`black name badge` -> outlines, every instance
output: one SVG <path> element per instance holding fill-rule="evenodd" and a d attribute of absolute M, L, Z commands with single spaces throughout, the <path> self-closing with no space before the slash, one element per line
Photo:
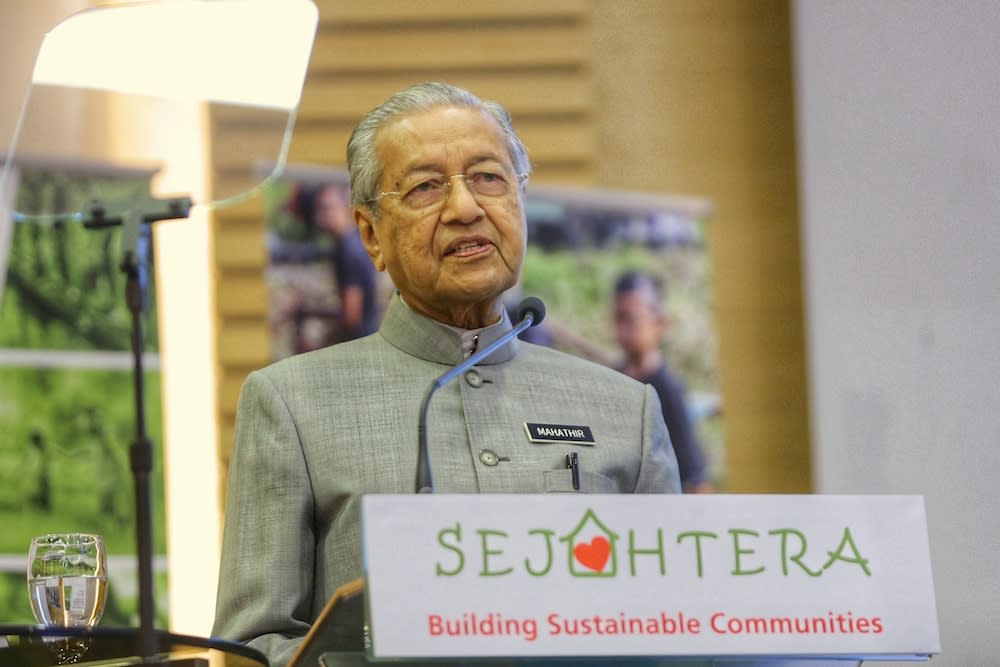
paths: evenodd
<path fill-rule="evenodd" d="M 591 428 L 586 426 L 554 424 L 524 423 L 529 440 L 533 443 L 565 443 L 592 446 L 596 444 Z"/>

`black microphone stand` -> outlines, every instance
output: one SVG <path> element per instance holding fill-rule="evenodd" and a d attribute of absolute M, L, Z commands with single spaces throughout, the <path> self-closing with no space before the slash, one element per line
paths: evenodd
<path fill-rule="evenodd" d="M 143 362 L 144 336 L 141 316 L 146 304 L 151 236 L 150 225 L 155 221 L 188 217 L 192 203 L 189 198 L 162 200 L 150 198 L 144 200 L 112 204 L 92 203 L 82 223 L 86 229 L 100 229 L 122 226 L 122 256 L 119 267 L 126 276 L 125 300 L 131 316 L 131 350 L 133 358 L 133 383 L 135 422 L 135 438 L 130 446 L 130 462 L 134 480 L 140 619 L 138 655 L 149 665 L 157 651 L 153 578 L 153 537 L 150 477 L 153 466 L 153 448 L 146 428 L 145 389 Z"/>

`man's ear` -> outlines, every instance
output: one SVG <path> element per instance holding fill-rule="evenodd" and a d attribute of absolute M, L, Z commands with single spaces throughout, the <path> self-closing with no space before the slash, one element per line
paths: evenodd
<path fill-rule="evenodd" d="M 353 210 L 354 219 L 358 227 L 361 240 L 376 269 L 381 272 L 385 270 L 386 266 L 382 256 L 381 247 L 376 233 L 374 217 L 370 209 L 366 206 L 356 206 Z"/>

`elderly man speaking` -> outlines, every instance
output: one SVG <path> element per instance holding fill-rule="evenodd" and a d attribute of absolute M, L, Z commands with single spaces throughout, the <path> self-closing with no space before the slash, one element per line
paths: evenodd
<path fill-rule="evenodd" d="M 387 271 L 396 289 L 376 334 L 286 359 L 248 375 L 240 397 L 230 471 L 215 636 L 248 643 L 264 653 L 275 667 L 285 664 L 335 589 L 362 575 L 359 515 L 363 493 L 413 493 L 418 456 L 417 437 L 421 397 L 434 380 L 478 350 L 484 350 L 512 328 L 501 297 L 517 283 L 527 247 L 523 191 L 531 169 L 527 154 L 502 106 L 445 83 L 422 83 L 403 90 L 366 115 L 353 132 L 347 148 L 354 217 L 366 250 L 378 271 Z M 622 374 L 560 352 L 513 338 L 437 393 L 426 424 L 436 493 L 679 493 L 677 464 L 654 390 Z M 577 467 L 567 469 L 567 455 L 576 454 Z"/>

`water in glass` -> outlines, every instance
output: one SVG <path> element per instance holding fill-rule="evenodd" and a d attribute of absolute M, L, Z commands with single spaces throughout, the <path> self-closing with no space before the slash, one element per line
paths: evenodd
<path fill-rule="evenodd" d="M 40 536 L 33 539 L 29 556 L 28 585 L 31 605 L 36 621 L 47 626 L 89 627 L 97 624 L 104 610 L 107 594 L 106 556 L 102 539 L 94 534 L 71 533 Z"/>

